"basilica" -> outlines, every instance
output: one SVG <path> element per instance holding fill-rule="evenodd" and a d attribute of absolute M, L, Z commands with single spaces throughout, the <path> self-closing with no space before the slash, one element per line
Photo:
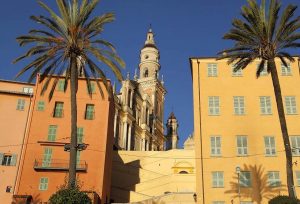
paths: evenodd
<path fill-rule="evenodd" d="M 178 140 L 177 131 L 177 120 L 172 112 L 167 123 L 167 137 L 164 136 L 164 106 L 165 96 L 167 92 L 164 86 L 163 75 L 160 77 L 159 72 L 161 68 L 159 61 L 160 57 L 159 51 L 155 43 L 154 34 L 151 28 L 150 28 L 147 34 L 145 43 L 140 54 L 139 73 L 135 72 L 133 79 L 130 79 L 129 73 L 124 81 L 122 81 L 122 86 L 119 94 L 115 91 L 115 95 L 114 138 L 115 140 L 114 145 L 115 149 L 133 151 L 159 151 L 172 149 L 176 149 Z"/>

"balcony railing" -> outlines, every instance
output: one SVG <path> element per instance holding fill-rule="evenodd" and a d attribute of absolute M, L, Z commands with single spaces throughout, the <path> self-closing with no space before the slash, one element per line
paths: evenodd
<path fill-rule="evenodd" d="M 52 170 L 59 171 L 68 171 L 69 169 L 69 160 L 56 160 L 52 159 L 51 161 L 45 161 L 42 159 L 36 159 L 34 163 L 34 169 L 37 170 L 48 171 Z M 78 161 L 77 164 L 76 170 L 79 171 L 87 171 L 87 164 L 85 161 L 81 160 L 82 161 Z"/>

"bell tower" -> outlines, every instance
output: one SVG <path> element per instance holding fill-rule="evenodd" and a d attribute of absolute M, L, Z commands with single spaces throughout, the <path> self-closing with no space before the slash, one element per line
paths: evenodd
<path fill-rule="evenodd" d="M 144 46 L 141 51 L 140 56 L 140 62 L 139 66 L 140 72 L 140 79 L 147 78 L 158 78 L 158 73 L 160 69 L 159 59 L 160 57 L 159 51 L 155 44 L 154 35 L 151 28 L 150 28 L 147 34 L 146 40 Z"/>
<path fill-rule="evenodd" d="M 173 112 L 172 112 L 169 117 L 167 121 L 166 128 L 167 126 L 167 131 L 166 140 L 167 138 L 166 145 L 166 150 L 177 149 L 178 143 L 178 132 L 177 134 L 178 126 L 178 122 Z"/>

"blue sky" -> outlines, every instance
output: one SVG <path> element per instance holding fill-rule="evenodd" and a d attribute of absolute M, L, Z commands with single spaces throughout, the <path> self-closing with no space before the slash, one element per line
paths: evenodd
<path fill-rule="evenodd" d="M 116 21 L 106 26 L 103 34 L 103 38 L 113 43 L 117 49 L 119 55 L 123 58 L 126 63 L 126 69 L 124 75 L 129 71 L 132 76 L 139 63 L 139 53 L 144 43 L 149 24 L 152 24 L 153 31 L 155 34 L 155 39 L 161 55 L 161 69 L 160 73 L 164 75 L 165 85 L 168 92 L 166 96 L 165 107 L 165 121 L 172 110 L 179 121 L 179 126 L 180 146 L 189 134 L 193 132 L 193 110 L 192 81 L 189 64 L 189 57 L 196 56 L 215 56 L 217 52 L 232 44 L 222 39 L 223 34 L 229 30 L 231 26 L 231 20 L 236 17 L 240 17 L 240 9 L 242 5 L 246 4 L 246 0 L 101 0 L 94 14 L 99 16 L 105 12 L 114 12 L 116 16 Z M 15 39 L 18 35 L 26 34 L 28 31 L 36 26 L 29 18 L 30 15 L 36 15 L 45 14 L 43 10 L 39 7 L 35 0 L 27 0 L 23 1 L 6 1 L 0 8 L 0 22 L 1 26 L 0 41 L 0 79 L 13 79 L 17 72 L 25 65 L 26 61 L 16 64 L 12 64 L 13 59 L 23 53 L 25 49 L 18 46 Z M 53 8 L 57 8 L 54 0 L 43 0 Z M 299 0 L 284 0 L 284 5 L 290 3 L 299 4 Z M 19 80 L 27 80 L 25 76 Z M 300 9 L 296 13 L 300 15 Z"/>

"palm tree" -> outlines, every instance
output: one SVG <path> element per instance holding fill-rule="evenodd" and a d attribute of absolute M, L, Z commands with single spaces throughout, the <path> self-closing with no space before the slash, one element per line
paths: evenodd
<path fill-rule="evenodd" d="M 283 11 L 279 19 L 279 13 L 281 6 L 280 2 L 277 0 L 270 0 L 269 7 L 270 8 L 266 9 L 266 1 L 262 0 L 260 7 L 255 0 L 248 0 L 248 5 L 243 6 L 241 14 L 244 19 L 234 19 L 232 23 L 233 27 L 229 32 L 225 34 L 223 38 L 235 41 L 234 48 L 226 49 L 218 53 L 219 55 L 219 59 L 228 59 L 228 64 L 234 63 L 235 67 L 234 72 L 245 68 L 256 59 L 260 59 L 260 63 L 256 72 L 256 76 L 259 77 L 266 64 L 267 66 L 267 71 L 271 74 L 274 91 L 280 123 L 284 145 L 285 146 L 286 160 L 287 182 L 289 196 L 295 198 L 292 165 L 292 155 L 285 116 L 280 85 L 276 66 L 275 62 L 275 58 L 279 58 L 285 67 L 289 61 L 294 62 L 294 58 L 290 55 L 286 49 L 300 47 L 300 43 L 298 42 L 300 35 L 297 31 L 300 27 L 300 17 L 294 18 L 293 17 L 298 6 L 288 5 Z"/>
<path fill-rule="evenodd" d="M 97 16 L 90 19 L 91 14 L 100 0 L 82 0 L 80 5 L 77 0 L 56 0 L 59 11 L 59 15 L 41 1 L 37 3 L 50 14 L 50 17 L 42 16 L 30 16 L 32 20 L 41 25 L 44 29 L 36 29 L 30 30 L 28 35 L 24 35 L 17 38 L 18 43 L 22 46 L 30 44 L 32 45 L 26 53 L 15 60 L 17 62 L 25 58 L 34 58 L 31 63 L 24 67 L 17 75 L 18 77 L 27 71 L 32 70 L 31 74 L 28 80 L 30 82 L 35 78 L 38 73 L 41 73 L 40 82 L 45 80 L 45 83 L 40 94 L 43 94 L 49 85 L 50 81 L 54 81 L 49 96 L 50 101 L 58 81 L 58 77 L 52 77 L 55 75 L 64 75 L 65 79 L 65 83 L 64 90 L 66 91 L 69 82 L 70 83 L 71 105 L 71 131 L 69 173 L 69 187 L 74 187 L 76 178 L 77 129 L 77 104 L 76 97 L 78 85 L 78 76 L 83 73 L 86 80 L 89 94 L 92 94 L 90 78 L 94 78 L 103 98 L 104 93 L 100 85 L 99 80 L 100 78 L 105 86 L 106 90 L 110 92 L 110 86 L 102 69 L 92 60 L 95 59 L 102 63 L 112 71 L 119 81 L 123 80 L 120 68 L 126 65 L 118 56 L 112 44 L 98 37 L 103 31 L 104 24 L 114 21 L 114 14 L 110 13 L 106 13 L 101 16 Z"/>

